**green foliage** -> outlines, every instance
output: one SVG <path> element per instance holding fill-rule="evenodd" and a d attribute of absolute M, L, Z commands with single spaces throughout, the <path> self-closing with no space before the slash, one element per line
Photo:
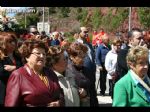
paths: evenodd
<path fill-rule="evenodd" d="M 60 10 L 60 17 L 65 18 L 65 17 L 69 17 L 70 9 L 69 7 L 61 7 L 57 8 Z"/>
<path fill-rule="evenodd" d="M 123 24 L 123 22 L 128 16 L 128 11 L 124 8 L 119 8 L 118 7 L 117 12 L 114 16 L 112 13 L 113 8 L 110 8 L 108 13 L 106 14 L 108 15 L 103 16 L 101 22 L 102 20 L 101 25 L 105 28 L 103 29 L 107 29 L 107 31 L 113 31 L 117 29 L 121 24 L 122 22 Z"/>
<path fill-rule="evenodd" d="M 88 13 L 87 9 L 83 8 L 85 9 L 82 9 L 82 12 L 78 14 L 77 19 L 78 17 L 79 22 L 81 22 L 81 25 L 84 26 L 86 25 L 86 20 Z"/>
<path fill-rule="evenodd" d="M 30 13 L 32 14 L 26 14 L 26 26 L 29 27 L 31 25 L 37 25 L 38 20 L 39 22 L 39 18 L 38 14 Z M 24 14 L 20 16 L 19 16 L 17 20 L 18 20 L 19 24 L 20 27 L 23 28 L 25 27 L 25 14 Z"/>
<path fill-rule="evenodd" d="M 123 9 L 124 8 L 119 8 L 118 11 L 117 15 L 112 17 L 111 22 L 111 26 L 113 29 L 111 30 L 114 30 L 118 28 L 121 24 L 121 22 L 122 24 L 124 20 L 128 17 L 128 13 L 127 10 Z"/>
<path fill-rule="evenodd" d="M 138 13 L 140 22 L 145 28 L 149 28 L 150 26 L 150 8 L 148 7 L 143 7 L 145 8 L 141 7 L 139 8 L 138 9 Z"/>
<path fill-rule="evenodd" d="M 91 19 L 93 27 L 96 29 L 99 28 L 100 24 L 101 24 L 101 20 L 102 16 L 101 17 L 100 9 L 99 8 L 95 8 Z"/>
<path fill-rule="evenodd" d="M 49 14 L 53 14 L 56 13 L 56 7 L 49 7 Z"/>

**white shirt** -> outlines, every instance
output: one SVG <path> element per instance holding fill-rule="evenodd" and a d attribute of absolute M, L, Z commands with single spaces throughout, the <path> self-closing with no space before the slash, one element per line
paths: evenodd
<path fill-rule="evenodd" d="M 117 60 L 117 54 L 114 50 L 110 50 L 107 54 L 105 60 L 105 67 L 108 73 L 107 72 L 107 77 L 108 79 L 112 79 L 112 75 L 115 73 Z"/>

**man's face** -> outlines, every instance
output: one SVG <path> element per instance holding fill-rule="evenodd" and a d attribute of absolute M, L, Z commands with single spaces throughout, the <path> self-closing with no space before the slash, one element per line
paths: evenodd
<path fill-rule="evenodd" d="M 30 31 L 31 34 L 34 35 L 38 35 L 39 33 L 36 28 L 31 28 Z"/>
<path fill-rule="evenodd" d="M 136 46 L 142 44 L 143 40 L 143 36 L 141 32 L 135 31 L 134 33 L 133 31 L 133 36 L 131 41 L 132 45 L 132 46 Z"/>
<path fill-rule="evenodd" d="M 80 33 L 82 37 L 87 37 L 88 35 L 88 31 L 81 31 L 81 33 Z"/>

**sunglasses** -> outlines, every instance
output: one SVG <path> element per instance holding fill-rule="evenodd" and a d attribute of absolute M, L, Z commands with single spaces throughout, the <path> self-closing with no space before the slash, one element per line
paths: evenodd
<path fill-rule="evenodd" d="M 34 35 L 39 34 L 39 32 L 32 32 Z"/>

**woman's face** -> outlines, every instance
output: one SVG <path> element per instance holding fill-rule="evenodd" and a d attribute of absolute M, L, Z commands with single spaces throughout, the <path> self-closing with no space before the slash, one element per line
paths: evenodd
<path fill-rule="evenodd" d="M 138 76 L 142 78 L 147 74 L 148 70 L 148 57 L 146 58 L 147 57 L 142 57 L 144 58 L 139 59 L 135 65 L 131 67 L 133 68 L 132 69 Z"/>
<path fill-rule="evenodd" d="M 57 72 L 62 73 L 66 70 L 67 66 L 67 60 L 66 60 L 64 55 L 63 52 L 60 56 L 60 57 L 59 61 L 55 64 L 54 63 L 53 67 Z"/>
<path fill-rule="evenodd" d="M 76 56 L 71 56 L 71 59 L 76 66 L 82 66 L 84 62 L 85 55 L 78 55 Z"/>
<path fill-rule="evenodd" d="M 16 45 L 15 40 L 10 36 L 5 36 L 6 42 L 6 49 L 8 50 L 6 50 L 8 54 L 11 53 L 13 53 L 14 49 L 15 51 Z"/>
<path fill-rule="evenodd" d="M 32 52 L 28 58 L 26 58 L 28 64 L 34 66 L 41 68 L 45 66 L 46 58 L 46 54 L 44 49 L 42 48 L 34 48 L 32 51 Z"/>

